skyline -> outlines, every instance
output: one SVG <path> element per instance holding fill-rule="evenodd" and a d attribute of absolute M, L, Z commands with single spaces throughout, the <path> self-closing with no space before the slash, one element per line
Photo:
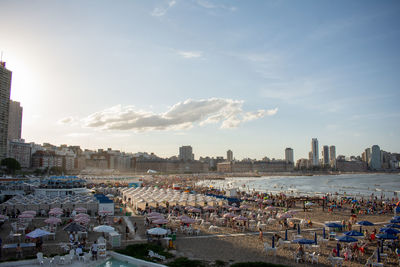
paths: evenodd
<path fill-rule="evenodd" d="M 397 100 L 400 94 L 398 89 L 400 60 L 397 50 L 400 3 L 393 1 L 382 2 L 370 1 L 339 2 L 334 3 L 310 1 L 299 3 L 284 1 L 255 2 L 252 6 L 236 1 L 167 1 L 121 2 L 111 5 L 101 1 L 91 2 L 11 1 L 0 1 L 0 7 L 3 11 L 4 26 L 0 30 L 0 49 L 9 70 L 13 71 L 11 99 L 21 102 L 24 112 L 22 137 L 29 142 L 77 145 L 91 149 L 110 147 L 128 152 L 153 152 L 162 157 L 177 155 L 178 146 L 189 145 L 193 147 L 195 156 L 225 156 L 227 150 L 232 149 L 235 158 L 284 158 L 285 147 L 294 148 L 294 159 L 308 158 L 311 138 L 317 137 L 320 145 L 336 145 L 336 155 L 358 155 L 367 147 L 377 144 L 385 151 L 400 152 L 400 125 L 396 122 L 400 116 Z"/>

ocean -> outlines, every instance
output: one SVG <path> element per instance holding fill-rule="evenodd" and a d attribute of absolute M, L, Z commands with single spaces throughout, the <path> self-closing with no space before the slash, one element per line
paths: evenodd
<path fill-rule="evenodd" d="M 340 175 L 326 175 L 304 176 L 274 176 L 252 177 L 228 178 L 224 180 L 204 180 L 197 183 L 198 185 L 209 186 L 220 189 L 233 189 L 237 188 L 241 191 L 245 191 L 250 192 L 254 190 L 260 192 L 277 193 L 282 192 L 288 195 L 323 195 L 327 193 L 338 193 L 339 195 L 356 196 L 370 196 L 372 193 L 378 197 L 383 196 L 386 198 L 396 197 L 400 192 L 400 174 L 342 174 Z"/>

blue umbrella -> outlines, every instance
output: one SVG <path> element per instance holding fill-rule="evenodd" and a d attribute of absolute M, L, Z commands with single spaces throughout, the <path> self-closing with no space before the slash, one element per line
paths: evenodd
<path fill-rule="evenodd" d="M 50 232 L 43 230 L 39 228 L 38 228 L 33 231 L 28 233 L 27 235 L 26 233 L 26 237 L 32 238 L 36 238 L 48 235 L 50 234 Z"/>
<path fill-rule="evenodd" d="M 352 200 L 353 203 L 358 202 L 355 198 L 354 200 Z"/>
<path fill-rule="evenodd" d="M 384 228 L 380 228 L 380 232 L 382 232 L 390 234 L 395 235 L 399 233 L 400 233 L 400 231 L 394 228 L 382 227 Z"/>
<path fill-rule="evenodd" d="M 288 239 L 288 231 L 286 228 L 285 233 L 285 241 L 289 240 Z"/>
<path fill-rule="evenodd" d="M 392 224 L 386 224 L 385 227 L 392 228 L 400 228 L 400 225 L 398 224 L 390 223 Z"/>
<path fill-rule="evenodd" d="M 314 240 L 307 239 L 301 238 L 303 239 L 297 239 L 292 241 L 293 243 L 304 244 L 314 244 Z"/>
<path fill-rule="evenodd" d="M 345 232 L 344 235 L 351 236 L 362 236 L 364 235 L 360 232 L 353 230 L 351 231 Z"/>
<path fill-rule="evenodd" d="M 400 216 L 394 216 L 393 219 L 400 219 Z"/>
<path fill-rule="evenodd" d="M 315 231 L 314 236 L 314 242 L 317 246 L 317 234 Z"/>
<path fill-rule="evenodd" d="M 339 237 L 336 239 L 340 242 L 345 242 L 349 243 L 353 242 L 357 242 L 358 240 L 352 237 L 347 235 L 344 235 Z"/>
<path fill-rule="evenodd" d="M 377 238 L 382 239 L 393 239 L 393 240 L 398 238 L 397 236 L 387 233 L 383 233 L 385 234 L 379 234 L 378 233 Z"/>
<path fill-rule="evenodd" d="M 359 225 L 368 226 L 373 226 L 374 224 L 372 222 L 366 221 L 361 221 L 356 223 Z"/>
<path fill-rule="evenodd" d="M 275 239 L 273 235 L 272 237 L 272 248 L 276 247 L 275 246 Z"/>
<path fill-rule="evenodd" d="M 326 235 L 325 228 L 323 228 L 323 239 L 326 239 Z"/>
<path fill-rule="evenodd" d="M 301 232 L 300 228 L 300 224 L 298 224 L 297 227 L 297 232 L 299 236 Z"/>
<path fill-rule="evenodd" d="M 341 224 L 335 223 L 328 223 L 324 225 L 330 228 L 340 228 L 343 226 Z"/>
<path fill-rule="evenodd" d="M 390 223 L 400 223 L 400 218 L 396 218 L 398 219 L 394 219 L 390 220 Z"/>

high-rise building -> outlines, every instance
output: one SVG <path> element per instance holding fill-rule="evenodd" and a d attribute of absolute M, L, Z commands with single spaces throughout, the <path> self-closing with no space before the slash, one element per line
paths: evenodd
<path fill-rule="evenodd" d="M 286 163 L 294 163 L 294 156 L 293 149 L 291 148 L 286 148 L 285 151 L 285 157 Z"/>
<path fill-rule="evenodd" d="M 365 157 L 367 165 L 369 166 L 371 161 L 371 148 L 366 148 L 365 151 Z"/>
<path fill-rule="evenodd" d="M 228 162 L 232 162 L 233 160 L 233 152 L 230 150 L 228 150 L 227 153 L 227 160 Z"/>
<path fill-rule="evenodd" d="M 183 146 L 179 148 L 179 160 L 187 161 L 191 160 L 194 160 L 194 155 L 191 146 Z"/>
<path fill-rule="evenodd" d="M 325 166 L 329 165 L 330 161 L 329 158 L 330 160 L 329 153 L 329 148 L 326 144 L 324 147 L 323 145 L 322 152 L 322 159 L 323 157 L 322 163 L 324 164 L 321 164 Z"/>
<path fill-rule="evenodd" d="M 312 138 L 311 146 L 312 158 L 312 165 L 314 166 L 318 166 L 319 164 L 319 156 L 318 139 L 316 138 Z"/>
<path fill-rule="evenodd" d="M 8 126 L 9 108 L 10 94 L 11 86 L 12 72 L 6 68 L 6 63 L 0 61 L 0 160 L 7 157 L 7 153 L 8 147 L 7 148 Z"/>
<path fill-rule="evenodd" d="M 381 156 L 381 151 L 379 146 L 377 145 L 373 145 L 371 149 L 371 153 L 370 168 L 373 170 L 377 170 L 381 169 L 382 165 Z"/>
<path fill-rule="evenodd" d="M 333 145 L 332 144 L 329 148 L 329 152 L 330 164 L 332 168 L 336 168 L 336 147 Z"/>
<path fill-rule="evenodd" d="M 23 108 L 21 107 L 19 102 L 11 100 L 10 99 L 9 106 L 9 111 L 8 132 L 8 139 L 10 140 L 21 139 L 21 135 L 22 119 Z"/>

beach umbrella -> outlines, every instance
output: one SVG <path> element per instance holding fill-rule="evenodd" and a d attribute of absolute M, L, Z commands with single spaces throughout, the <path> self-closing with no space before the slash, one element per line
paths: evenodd
<path fill-rule="evenodd" d="M 185 219 L 181 219 L 181 222 L 185 224 L 190 224 L 195 223 L 195 220 L 190 218 L 183 218 Z"/>
<path fill-rule="evenodd" d="M 87 209 L 82 207 L 78 207 L 74 210 L 77 212 L 86 212 L 87 210 Z"/>
<path fill-rule="evenodd" d="M 44 221 L 45 223 L 50 224 L 57 224 L 61 222 L 61 219 L 54 217 L 50 217 Z"/>
<path fill-rule="evenodd" d="M 231 213 L 227 213 L 222 216 L 225 218 L 232 218 L 236 216 L 235 214 Z"/>
<path fill-rule="evenodd" d="M 230 210 L 228 211 L 238 211 L 241 209 L 237 207 L 232 207 L 228 209 Z"/>
<path fill-rule="evenodd" d="M 390 223 L 396 223 L 394 224 L 399 223 L 400 223 L 400 218 L 398 218 L 390 220 Z"/>
<path fill-rule="evenodd" d="M 236 216 L 238 217 L 234 217 L 233 220 L 240 221 L 247 221 L 248 219 L 246 217 L 242 216 Z"/>
<path fill-rule="evenodd" d="M 272 239 L 272 248 L 276 247 L 275 246 L 275 239 L 273 234 Z"/>
<path fill-rule="evenodd" d="M 215 208 L 211 206 L 207 206 L 203 208 L 203 209 L 207 211 L 210 210 L 215 210 Z"/>
<path fill-rule="evenodd" d="M 169 221 L 166 219 L 161 218 L 153 221 L 151 222 L 154 224 L 167 224 Z"/>
<path fill-rule="evenodd" d="M 162 236 L 160 235 L 165 235 L 167 234 L 167 230 L 157 227 L 158 228 L 154 228 L 147 230 L 147 233 L 151 235 Z"/>
<path fill-rule="evenodd" d="M 243 209 L 248 209 L 251 207 L 247 205 L 241 205 L 240 208 Z"/>
<path fill-rule="evenodd" d="M 287 241 L 288 239 L 288 231 L 286 228 L 285 233 L 285 239 L 283 240 Z"/>
<path fill-rule="evenodd" d="M 344 235 L 351 236 L 362 236 L 364 235 L 360 232 L 353 230 L 351 231 L 345 232 Z"/>
<path fill-rule="evenodd" d="M 63 211 L 57 210 L 52 210 L 48 213 L 51 215 L 62 215 L 63 213 Z"/>
<path fill-rule="evenodd" d="M 374 224 L 374 223 L 367 221 L 361 221 L 357 222 L 358 225 L 367 226 L 373 226 Z"/>
<path fill-rule="evenodd" d="M 301 238 L 302 239 L 297 239 L 292 241 L 293 243 L 304 244 L 314 244 L 314 240 L 307 239 Z"/>
<path fill-rule="evenodd" d="M 394 228 L 382 227 L 384 228 L 380 228 L 380 232 L 386 233 L 390 234 L 395 235 L 399 233 L 400 233 L 400 231 Z"/>
<path fill-rule="evenodd" d="M 377 238 L 382 239 L 394 239 L 392 240 L 398 239 L 398 237 L 394 235 L 387 233 L 383 233 L 385 234 L 379 234 L 378 233 Z"/>
<path fill-rule="evenodd" d="M 340 228 L 343 226 L 341 224 L 335 223 L 328 223 L 324 225 L 330 228 Z"/>
<path fill-rule="evenodd" d="M 386 224 L 385 227 L 394 228 L 400 228 L 400 224 Z"/>
<path fill-rule="evenodd" d="M 50 232 L 43 230 L 39 228 L 38 228 L 33 231 L 27 234 L 26 233 L 26 237 L 31 238 L 36 238 L 48 235 L 50 234 Z"/>
<path fill-rule="evenodd" d="M 86 228 L 84 226 L 80 225 L 75 222 L 73 222 L 67 225 L 67 226 L 63 228 L 64 231 L 71 232 L 81 232 L 86 231 Z"/>
<path fill-rule="evenodd" d="M 200 209 L 196 208 L 192 208 L 188 210 L 190 212 L 195 213 L 199 213 L 202 211 Z"/>
<path fill-rule="evenodd" d="M 100 225 L 98 226 L 93 228 L 93 231 L 97 232 L 101 232 L 105 233 L 114 232 L 115 230 L 115 228 L 107 225 Z"/>
<path fill-rule="evenodd" d="M 22 214 L 32 214 L 34 217 L 36 215 L 36 211 L 30 210 L 28 211 L 23 211 Z"/>
<path fill-rule="evenodd" d="M 326 232 L 324 227 L 323 230 L 323 239 L 326 239 Z"/>
<path fill-rule="evenodd" d="M 347 235 L 344 235 L 339 237 L 336 239 L 340 242 L 346 242 L 348 243 L 357 242 L 358 240 L 352 237 Z"/>
<path fill-rule="evenodd" d="M 314 232 L 314 241 L 315 245 L 319 244 L 317 242 L 317 234 L 318 233 Z"/>
<path fill-rule="evenodd" d="M 90 219 L 89 218 L 81 217 L 77 217 L 79 218 L 75 218 L 74 221 L 78 223 L 82 223 L 86 224 L 90 222 Z"/>
<path fill-rule="evenodd" d="M 156 212 L 152 212 L 148 214 L 147 213 L 147 217 L 149 217 L 155 215 L 162 215 L 160 213 Z"/>
<path fill-rule="evenodd" d="M 273 206 L 268 206 L 264 209 L 268 211 L 274 210 L 277 208 Z"/>
<path fill-rule="evenodd" d="M 21 214 L 17 217 L 20 218 L 25 219 L 29 218 L 33 218 L 35 216 L 31 214 Z"/>
<path fill-rule="evenodd" d="M 88 218 L 90 217 L 88 214 L 82 213 L 80 213 L 76 215 L 75 218 L 81 218 L 79 217 Z"/>

